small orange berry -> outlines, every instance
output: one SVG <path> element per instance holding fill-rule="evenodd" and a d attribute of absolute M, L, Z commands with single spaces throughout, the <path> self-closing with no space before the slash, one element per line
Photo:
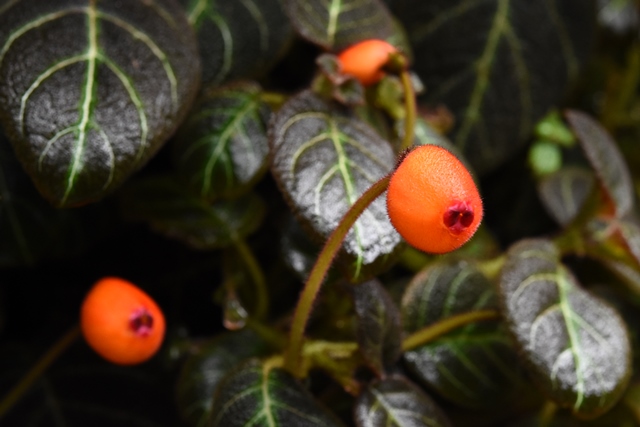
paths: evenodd
<path fill-rule="evenodd" d="M 113 277 L 107 277 L 98 281 L 90 291 L 83 302 L 81 310 L 81 327 L 83 335 L 88 344 L 100 355 L 111 362 L 122 365 L 130 365 L 140 363 L 152 357 L 157 351 L 162 343 L 165 331 L 165 320 L 162 312 L 153 299 L 136 286 L 122 279 Z"/>
<path fill-rule="evenodd" d="M 364 85 L 371 85 L 377 82 L 383 78 L 385 74 L 382 69 L 389 59 L 389 55 L 397 52 L 397 49 L 386 41 L 374 39 L 369 39 L 353 45 L 341 52 L 338 56 L 339 61 L 341 65 L 341 72 L 344 74 L 352 75 Z"/>
<path fill-rule="evenodd" d="M 455 250 L 468 241 L 477 230 L 483 215 L 483 205 L 476 186 L 468 170 L 454 155 L 444 148 L 433 145 L 423 145 L 414 149 L 405 156 L 391 177 L 387 194 L 387 206 L 390 219 L 395 228 L 408 243 L 424 252 L 441 254 Z"/>

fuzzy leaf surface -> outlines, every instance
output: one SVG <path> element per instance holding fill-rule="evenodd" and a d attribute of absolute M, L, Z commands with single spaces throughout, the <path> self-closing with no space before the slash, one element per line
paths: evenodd
<path fill-rule="evenodd" d="M 495 320 L 473 323 L 450 332 L 425 345 L 404 353 L 404 362 L 412 376 L 453 402 L 466 407 L 485 407 L 503 402 L 513 391 L 519 381 L 517 373 L 517 358 L 512 344 L 504 329 Z M 409 284 L 402 299 L 402 315 L 405 331 L 411 333 L 454 315 L 480 310 L 498 309 L 498 301 L 492 284 L 472 263 L 461 260 L 439 262 L 418 273 Z"/>
<path fill-rule="evenodd" d="M 420 389 L 402 377 L 387 377 L 368 386 L 358 398 L 355 407 L 355 419 L 357 427 L 420 427 L 424 426 L 435 427 L 449 427 L 451 424 L 434 402 Z"/>
<path fill-rule="evenodd" d="M 287 372 L 281 369 L 264 365 L 257 361 L 253 361 L 242 366 L 228 374 L 220 384 L 214 396 L 212 414 L 208 427 L 246 427 L 251 426 L 260 427 L 283 426 L 314 427 L 341 427 L 341 423 L 315 401 L 313 396 L 306 390 Z"/>
<path fill-rule="evenodd" d="M 394 34 L 394 29 L 392 17 L 384 4 L 379 0 L 362 0 L 354 1 L 332 0 L 283 0 L 284 7 L 296 32 L 307 40 L 328 50 L 340 50 L 355 43 L 368 39 L 386 39 Z"/>
<path fill-rule="evenodd" d="M 185 114 L 198 89 L 200 65 L 194 36 L 178 4 L 171 0 L 116 2 L 99 2 L 95 0 L 73 0 L 61 2 L 34 0 L 29 2 L 5 1 L 0 5 L 0 119 L 22 164 L 43 196 L 58 206 L 74 206 L 98 200 L 118 186 L 133 172 L 143 166 L 173 132 Z"/>
<path fill-rule="evenodd" d="M 560 262 L 559 252 L 551 242 L 542 239 L 520 241 L 508 251 L 508 256 L 499 285 L 499 293 L 507 322 L 527 362 L 531 373 L 538 384 L 548 396 L 560 405 L 570 408 L 582 417 L 595 417 L 605 412 L 615 404 L 625 390 L 631 372 L 631 360 L 629 336 L 625 325 L 616 311 L 603 301 L 581 288 L 573 275 Z"/>
<path fill-rule="evenodd" d="M 174 158 L 178 171 L 192 190 L 206 199 L 216 199 L 222 197 L 234 197 L 250 188 L 266 171 L 268 152 L 267 125 L 271 111 L 260 99 L 261 87 L 250 83 L 242 83 L 208 92 L 201 99 L 175 137 Z"/>
<path fill-rule="evenodd" d="M 481 174 L 496 168 L 523 146 L 535 124 L 550 108 L 561 100 L 571 77 L 575 76 L 591 49 L 595 33 L 595 6 L 593 0 L 466 0 L 462 1 L 436 0 L 417 2 L 410 0 L 394 0 L 390 9 L 404 24 L 417 56 L 413 67 L 428 89 L 423 100 L 433 106 L 444 104 L 456 117 L 456 125 L 451 136 L 452 141 L 472 163 L 474 170 Z"/>
<path fill-rule="evenodd" d="M 185 191 L 183 187 L 173 179 L 166 177 L 150 177 L 132 184 L 123 193 L 121 200 L 123 214 L 130 220 L 147 222 L 152 229 L 168 237 L 179 240 L 197 249 L 211 249 L 231 246 L 238 238 L 243 238 L 255 231 L 261 225 L 265 212 L 264 202 L 256 195 L 250 193 L 239 199 L 210 203 Z"/>
<path fill-rule="evenodd" d="M 543 204 L 547 211 L 560 225 L 565 226 L 569 224 L 578 214 L 586 200 L 592 190 L 595 181 L 592 173 L 587 170 L 575 168 L 564 168 L 542 179 L 538 186 L 538 193 Z"/>
<path fill-rule="evenodd" d="M 389 143 L 381 138 L 365 123 L 356 118 L 351 112 L 335 104 L 325 102 L 309 92 L 305 92 L 289 100 L 270 123 L 270 141 L 273 159 L 272 172 L 289 205 L 304 225 L 312 230 L 324 240 L 337 226 L 342 217 L 364 191 L 392 170 L 396 159 Z M 353 276 L 357 278 L 363 268 L 378 262 L 384 262 L 402 241 L 388 219 L 384 194 L 367 208 L 351 229 L 343 243 L 343 248 L 351 259 L 354 270 Z"/>
<path fill-rule="evenodd" d="M 207 0 L 180 0 L 185 7 L 190 23 L 196 31 L 202 64 L 203 82 L 206 86 L 216 85 L 232 79 L 258 77 L 264 74 L 283 52 L 293 35 L 292 29 L 279 0 L 241 0 L 229 1 Z"/>
<path fill-rule="evenodd" d="M 603 127 L 587 114 L 569 109 L 565 114 L 567 120 L 576 135 L 581 146 L 592 166 L 605 193 L 614 206 L 616 217 L 622 217 L 629 213 L 633 207 L 634 193 L 634 187 L 630 172 L 622 155 L 615 142 Z"/>
<path fill-rule="evenodd" d="M 399 358 L 402 352 L 402 333 L 400 313 L 390 296 L 379 281 L 374 279 L 354 286 L 353 291 L 354 301 L 357 323 L 356 337 L 362 354 L 367 363 L 380 375 L 387 373 Z"/>
<path fill-rule="evenodd" d="M 184 419 L 190 422 L 192 426 L 200 427 L 205 425 L 210 416 L 213 402 L 212 397 L 217 386 L 226 374 L 246 359 L 265 355 L 268 350 L 267 344 L 254 332 L 246 329 L 235 332 L 230 332 L 213 339 L 188 358 L 183 366 L 177 383 L 176 396 L 179 409 Z"/>

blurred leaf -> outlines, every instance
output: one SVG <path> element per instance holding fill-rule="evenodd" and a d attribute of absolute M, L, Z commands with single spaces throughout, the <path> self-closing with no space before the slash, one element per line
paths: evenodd
<path fill-rule="evenodd" d="M 178 5 L 168 0 L 149 2 L 103 2 L 84 0 L 73 3 L 33 0 L 28 2 L 5 2 L 0 19 L 0 118 L 20 160 L 43 196 L 58 206 L 75 206 L 101 199 L 147 162 L 169 137 L 186 113 L 198 89 L 200 67 L 194 35 Z"/>
<path fill-rule="evenodd" d="M 171 394 L 173 378 L 163 373 L 153 362 L 141 366 L 125 367 L 116 366 L 101 360 L 85 346 L 81 344 L 73 347 L 58 360 L 2 418 L 1 423 L 3 427 L 54 427 L 77 426 L 106 427 L 173 427 L 180 423 Z M 0 351 L 3 370 L 0 376 L 0 396 L 4 397 L 9 387 L 14 386 L 35 360 L 34 353 L 9 346 L 5 342 Z"/>
<path fill-rule="evenodd" d="M 258 77 L 264 74 L 275 62 L 283 52 L 294 34 L 279 0 L 237 0 L 233 1 L 203 0 L 180 0 L 186 8 L 189 22 L 196 31 L 202 63 L 203 84 L 208 85 L 216 85 L 232 79 Z"/>
<path fill-rule="evenodd" d="M 561 100 L 571 78 L 575 76 L 592 48 L 595 32 L 595 9 L 593 0 L 550 0 L 546 1 L 512 0 L 459 1 L 437 0 L 417 2 L 413 0 L 394 0 L 390 9 L 404 24 L 416 54 L 414 68 L 428 89 L 424 100 L 431 105 L 445 104 L 456 117 L 456 125 L 451 139 L 470 161 L 477 172 L 483 174 L 502 164 L 522 147 L 537 121 L 554 105 Z"/>
<path fill-rule="evenodd" d="M 496 322 L 476 322 L 453 331 L 419 348 L 405 352 L 404 361 L 411 375 L 453 402 L 466 407 L 483 407 L 499 404 L 509 397 L 518 383 L 517 360 L 513 346 L 505 330 Z M 405 331 L 414 332 L 454 315 L 480 310 L 498 309 L 498 302 L 492 283 L 472 264 L 463 260 L 438 261 L 416 275 L 407 288 L 402 300 L 402 315 Z"/>
<path fill-rule="evenodd" d="M 212 414 L 209 427 L 245 427 L 250 425 L 257 427 L 281 426 L 320 427 L 330 427 L 343 425 L 337 419 L 319 404 L 310 393 L 305 390 L 287 371 L 254 361 L 242 366 L 228 374 L 220 384 L 214 396 Z"/>
<path fill-rule="evenodd" d="M 598 180 L 609 200 L 613 205 L 617 217 L 622 217 L 628 214 L 633 207 L 634 191 L 632 178 L 625 161 L 615 142 L 603 127 L 586 114 L 578 111 L 568 110 L 565 115 L 569 124 L 575 133 L 582 148 L 595 171 Z"/>
<path fill-rule="evenodd" d="M 240 331 L 226 333 L 217 337 L 205 344 L 194 354 L 189 357 L 183 366 L 177 384 L 176 394 L 178 406 L 184 419 L 194 426 L 201 427 L 206 425 L 211 413 L 214 392 L 217 386 L 224 376 L 236 366 L 246 359 L 267 355 L 268 345 L 253 331 L 245 329 Z"/>
<path fill-rule="evenodd" d="M 371 280 L 353 287 L 354 304 L 356 313 L 357 329 L 356 336 L 360 349 L 367 364 L 372 367 L 377 374 L 381 376 L 390 371 L 402 353 L 402 332 L 400 316 L 400 312 L 386 290 L 378 280 Z"/>
<path fill-rule="evenodd" d="M 604 27 L 616 33 L 622 34 L 637 31 L 640 19 L 638 12 L 637 3 L 633 0 L 598 0 L 598 22 Z"/>
<path fill-rule="evenodd" d="M 565 168 L 543 178 L 538 185 L 538 192 L 541 200 L 544 206 L 551 216 L 562 226 L 566 226 L 577 216 L 592 190 L 595 181 L 592 173 L 587 170 L 576 168 Z"/>
<path fill-rule="evenodd" d="M 293 271 L 294 271 L 301 280 L 306 280 L 315 262 L 320 249 L 318 245 L 310 239 L 293 216 L 291 216 L 287 219 L 281 234 L 281 240 L 280 244 L 281 250 L 281 255 L 286 265 Z"/>
<path fill-rule="evenodd" d="M 125 217 L 130 220 L 147 222 L 152 229 L 168 237 L 177 239 L 197 249 L 214 249 L 232 245 L 237 239 L 246 237 L 260 227 L 265 213 L 264 202 L 254 193 L 235 200 L 210 203 L 185 191 L 183 187 L 170 177 L 158 176 L 140 180 L 129 185 L 121 195 L 121 209 Z"/>
<path fill-rule="evenodd" d="M 267 167 L 268 145 L 266 130 L 270 112 L 267 106 L 260 99 L 261 90 L 258 85 L 249 83 L 239 83 L 216 90 L 207 92 L 192 111 L 187 121 L 175 138 L 174 156 L 178 171 L 192 189 L 206 199 L 214 199 L 222 197 L 236 197 L 247 190 L 263 175 Z"/>
<path fill-rule="evenodd" d="M 35 264 L 40 258 L 72 254 L 84 245 L 89 233 L 84 228 L 78 211 L 64 211 L 53 208 L 39 195 L 16 159 L 8 142 L 0 130 L 0 237 L 0 266 L 5 267 Z"/>
<path fill-rule="evenodd" d="M 309 41 L 328 50 L 338 51 L 358 42 L 368 39 L 385 39 L 393 36 L 394 26 L 391 14 L 380 0 L 366 0 L 347 2 L 340 0 L 283 0 L 285 9 L 296 32 Z"/>
<path fill-rule="evenodd" d="M 533 239 L 519 242 L 510 249 L 500 283 L 500 295 L 509 327 L 519 345 L 528 367 L 546 394 L 561 406 L 568 407 L 582 417 L 595 417 L 607 411 L 618 401 L 625 389 L 629 379 L 631 361 L 629 336 L 625 325 L 619 315 L 607 304 L 581 288 L 569 270 L 561 264 L 559 252 L 550 241 Z"/>
<path fill-rule="evenodd" d="M 324 239 L 336 228 L 342 217 L 364 191 L 392 170 L 396 158 L 388 142 L 383 140 L 365 123 L 360 121 L 348 110 L 342 109 L 336 104 L 328 104 L 309 92 L 304 92 L 286 103 L 270 123 L 270 141 L 272 148 L 272 172 L 285 198 L 300 220 Z M 370 205 L 349 232 L 343 243 L 343 248 L 349 256 L 354 278 L 359 278 L 363 273 L 362 268 L 387 262 L 402 240 L 388 219 L 384 195 Z"/>
<path fill-rule="evenodd" d="M 357 400 L 355 408 L 355 419 L 357 427 L 419 427 L 423 426 L 436 427 L 444 427 L 451 426 L 450 422 L 432 400 L 417 387 L 402 377 L 389 377 L 369 385 Z"/>

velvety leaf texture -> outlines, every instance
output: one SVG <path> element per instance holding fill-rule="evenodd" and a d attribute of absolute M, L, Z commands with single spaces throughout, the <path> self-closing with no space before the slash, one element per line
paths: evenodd
<path fill-rule="evenodd" d="M 538 189 L 538 193 L 543 204 L 549 214 L 561 225 L 567 225 L 576 217 L 593 188 L 595 180 L 593 174 L 587 170 L 575 168 L 564 168 L 544 178 L 539 182 Z"/>
<path fill-rule="evenodd" d="M 355 407 L 355 419 L 357 427 L 449 427 L 451 424 L 434 402 L 420 389 L 402 377 L 389 377 L 369 385 L 358 398 Z"/>
<path fill-rule="evenodd" d="M 283 0 L 285 9 L 296 32 L 309 41 L 328 50 L 340 50 L 357 42 L 367 39 L 386 39 L 394 34 L 394 30 L 392 17 L 383 3 L 377 0 Z"/>
<path fill-rule="evenodd" d="M 21 2 L 7 0 L 0 3 L 0 118 L 19 158 L 43 196 L 58 206 L 74 206 L 97 200 L 116 187 L 153 155 L 176 128 L 195 96 L 200 78 L 200 68 L 194 36 L 178 4 L 171 0 L 100 2 L 96 0 L 36 0 Z"/>
<path fill-rule="evenodd" d="M 152 177 L 134 183 L 123 192 L 121 202 L 123 213 L 128 219 L 147 222 L 152 229 L 166 236 L 177 239 L 197 249 L 213 249 L 232 245 L 237 239 L 245 237 L 253 232 L 261 225 L 265 210 L 264 202 L 254 193 L 235 200 L 210 203 L 186 192 L 182 186 L 174 180 L 166 177 Z"/>
<path fill-rule="evenodd" d="M 339 427 L 343 425 L 338 421 L 325 409 L 287 372 L 281 369 L 268 366 L 256 361 L 247 364 L 229 373 L 221 383 L 214 396 L 212 413 L 208 427 L 246 427 L 250 426 L 259 427 L 285 426 L 308 427 Z"/>
<path fill-rule="evenodd" d="M 203 84 L 214 85 L 237 78 L 256 77 L 265 73 L 285 49 L 288 42 L 293 37 L 293 32 L 279 0 L 180 0 L 186 7 L 189 21 L 196 31 L 203 67 Z"/>
<path fill-rule="evenodd" d="M 423 100 L 430 105 L 445 104 L 457 119 L 451 139 L 464 153 L 478 173 L 488 172 L 503 163 L 525 143 L 535 123 L 554 105 L 560 101 L 569 81 L 577 72 L 590 51 L 595 32 L 595 8 L 593 0 L 468 0 L 452 2 L 448 0 L 415 1 L 411 0 L 394 0 L 391 9 L 405 25 L 416 56 L 414 68 L 428 89 Z"/>
<path fill-rule="evenodd" d="M 490 321 L 473 323 L 448 333 L 421 347 L 405 352 L 403 357 L 410 375 L 455 403 L 468 407 L 485 407 L 505 402 L 519 382 L 517 371 L 517 358 L 513 346 L 506 332 L 499 323 Z M 402 317 L 405 330 L 411 333 L 454 315 L 479 310 L 498 309 L 498 300 L 492 285 L 485 276 L 470 263 L 464 260 L 452 261 L 435 263 L 415 276 L 407 288 L 402 300 Z"/>
<path fill-rule="evenodd" d="M 281 254 L 284 262 L 301 280 L 305 280 L 308 276 L 315 262 L 320 249 L 318 245 L 313 242 L 292 215 L 286 221 L 281 235 L 280 248 Z"/>
<path fill-rule="evenodd" d="M 357 333 L 356 337 L 362 354 L 367 363 L 380 375 L 387 373 L 399 358 L 402 352 L 402 331 L 399 311 L 386 290 L 378 280 L 370 280 L 353 287 L 354 303 L 357 319 Z"/>
<path fill-rule="evenodd" d="M 615 207 L 615 213 L 617 217 L 621 217 L 629 213 L 633 207 L 634 193 L 634 187 L 630 172 L 622 155 L 613 139 L 599 123 L 585 113 L 569 110 L 565 115 L 584 151 L 595 171 L 601 186 Z"/>
<path fill-rule="evenodd" d="M 266 171 L 268 151 L 267 128 L 270 110 L 260 99 L 261 89 L 256 84 L 245 83 L 222 88 L 205 94 L 198 104 L 192 111 L 188 119 L 175 138 L 174 157 L 178 172 L 185 180 L 193 191 L 208 199 L 214 199 L 222 197 L 236 197 L 251 187 L 262 175 Z"/>
<path fill-rule="evenodd" d="M 270 123 L 270 142 L 272 150 L 272 172 L 291 207 L 303 222 L 324 239 L 336 228 L 342 217 L 364 191 L 394 168 L 395 157 L 389 143 L 383 140 L 365 123 L 359 120 L 349 111 L 324 101 L 309 92 L 305 92 L 289 100 Z M 353 260 L 354 277 L 358 277 L 363 267 L 385 259 L 397 248 L 402 240 L 388 219 L 384 195 L 374 201 L 364 212 L 349 232 L 342 247 Z"/>
<path fill-rule="evenodd" d="M 247 329 L 236 332 L 230 332 L 220 336 L 207 343 L 195 354 L 189 357 L 183 366 L 177 383 L 176 396 L 179 409 L 184 419 L 194 426 L 199 427 L 205 426 L 210 416 L 213 402 L 212 397 L 217 386 L 226 374 L 246 359 L 265 355 L 268 350 L 267 344 L 253 331 Z"/>
<path fill-rule="evenodd" d="M 559 253 L 553 244 L 545 239 L 520 241 L 510 249 L 499 286 L 501 300 L 509 327 L 520 347 L 534 378 L 548 396 L 560 405 L 571 408 L 574 412 L 584 417 L 597 416 L 613 406 L 625 390 L 630 374 L 630 343 L 625 324 L 615 310 L 601 300 L 581 288 L 571 273 L 560 262 Z"/>

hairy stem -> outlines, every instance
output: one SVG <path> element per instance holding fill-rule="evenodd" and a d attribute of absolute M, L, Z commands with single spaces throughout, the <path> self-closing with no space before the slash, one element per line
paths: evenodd
<path fill-rule="evenodd" d="M 387 189 L 391 174 L 388 174 L 374 184 L 351 206 L 326 242 L 311 271 L 297 304 L 290 332 L 289 343 L 285 353 L 285 368 L 295 376 L 300 376 L 300 361 L 305 329 L 314 303 L 329 268 L 339 250 L 346 235 L 357 219 L 368 206 Z"/>
<path fill-rule="evenodd" d="M 50 348 L 27 373 L 0 402 L 0 418 L 1 420 L 13 406 L 30 388 L 33 384 L 68 347 L 80 336 L 80 329 L 77 324 L 65 334 Z"/>
<path fill-rule="evenodd" d="M 408 351 L 419 347 L 429 343 L 443 335 L 451 331 L 471 323 L 488 320 L 494 320 L 499 318 L 499 313 L 494 310 L 477 310 L 449 317 L 415 332 L 409 336 L 403 341 L 402 346 L 404 351 Z"/>
<path fill-rule="evenodd" d="M 405 70 L 400 73 L 401 82 L 403 86 L 405 105 L 405 111 L 404 134 L 402 144 L 399 151 L 402 152 L 413 145 L 417 111 L 415 95 L 409 72 Z"/>

